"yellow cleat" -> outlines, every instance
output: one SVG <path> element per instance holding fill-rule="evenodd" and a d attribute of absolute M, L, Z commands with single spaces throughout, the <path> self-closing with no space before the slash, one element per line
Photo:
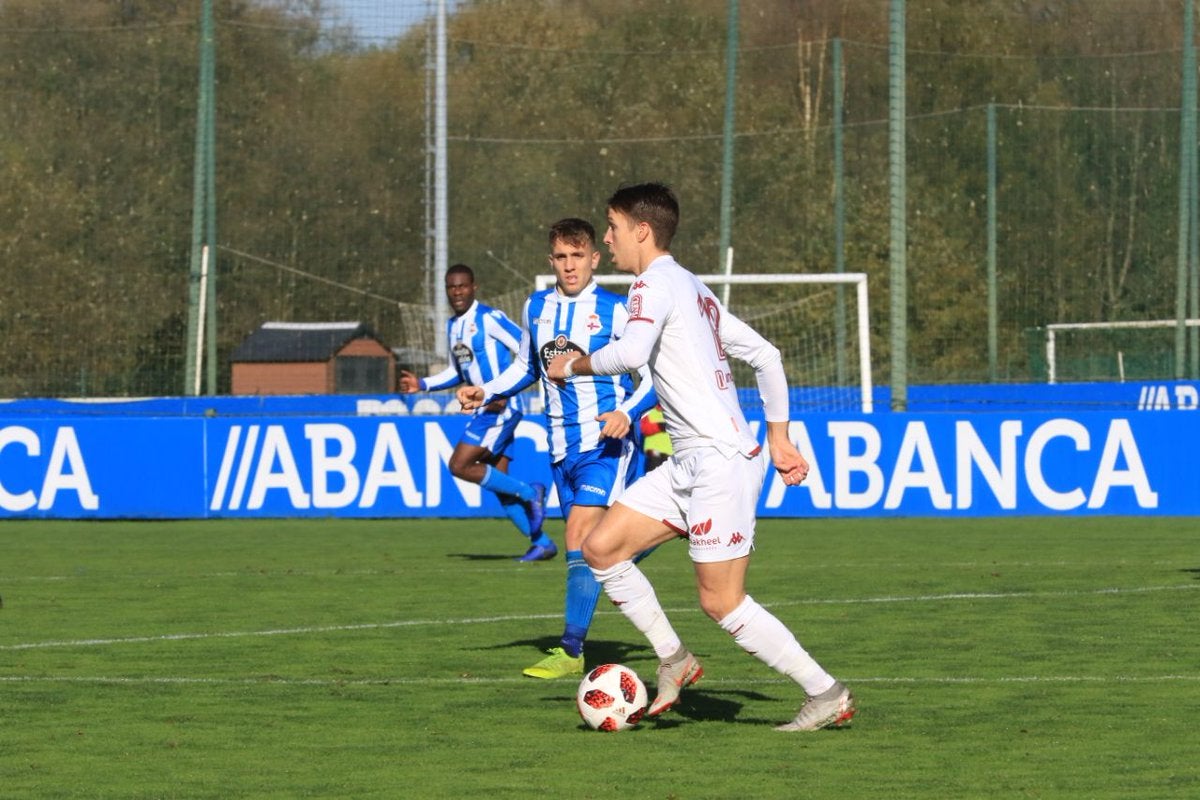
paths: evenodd
<path fill-rule="evenodd" d="M 581 653 L 578 657 L 573 657 L 567 654 L 563 648 L 556 647 L 547 651 L 548 655 L 537 663 L 523 670 L 523 674 L 530 677 L 545 679 L 555 679 L 575 675 L 582 675 L 584 671 L 584 659 Z"/>

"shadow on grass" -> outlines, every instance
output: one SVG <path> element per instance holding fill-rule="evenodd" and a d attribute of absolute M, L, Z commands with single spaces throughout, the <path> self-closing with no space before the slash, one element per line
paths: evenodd
<path fill-rule="evenodd" d="M 652 650 L 644 643 L 589 639 L 586 644 L 585 652 L 587 666 L 592 667 L 608 663 L 619 663 L 627 665 L 645 679 L 652 679 L 657 660 Z M 497 643 L 473 649 L 490 650 L 520 649 L 529 651 L 529 664 L 533 663 L 548 650 L 561 645 L 558 635 L 546 635 L 540 637 L 515 640 Z"/>
<path fill-rule="evenodd" d="M 1180 572 L 1193 574 L 1197 580 L 1200 580 L 1200 567 L 1195 568 L 1185 568 L 1180 570 Z"/>

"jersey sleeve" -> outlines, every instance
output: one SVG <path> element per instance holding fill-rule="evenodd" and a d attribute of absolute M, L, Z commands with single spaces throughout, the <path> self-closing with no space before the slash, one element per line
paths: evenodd
<path fill-rule="evenodd" d="M 647 364 L 666 319 L 674 308 L 674 301 L 665 282 L 655 282 L 644 276 L 633 283 L 627 301 L 628 318 L 620 338 L 591 354 L 591 366 L 594 373 L 600 375 L 612 375 L 635 371 Z"/>
<path fill-rule="evenodd" d="M 639 382 L 635 390 L 617 407 L 622 411 L 633 421 L 639 420 L 644 414 L 657 405 L 658 399 L 653 387 L 650 370 L 646 364 L 637 369 L 639 377 Z M 623 303 L 618 303 L 613 310 L 612 332 L 614 340 L 619 340 L 624 333 L 629 316 L 628 311 Z"/>
<path fill-rule="evenodd" d="M 518 326 L 502 312 L 498 310 L 494 310 L 483 318 L 488 335 L 500 342 L 509 350 L 515 354 L 519 351 L 522 334 L 522 329 Z"/>
<path fill-rule="evenodd" d="M 658 399 L 653 386 L 649 366 L 644 365 L 637 370 L 639 377 L 639 382 L 634 392 L 617 407 L 626 414 L 631 421 L 637 421 L 647 412 L 658 404 Z"/>
<path fill-rule="evenodd" d="M 788 387 L 780 351 L 751 327 L 726 309 L 722 309 L 720 320 L 720 339 L 726 353 L 746 362 L 755 370 L 759 393 L 763 403 L 765 417 L 768 422 L 787 421 L 789 417 Z"/>
<path fill-rule="evenodd" d="M 453 364 L 440 372 L 419 380 L 419 384 L 420 388 L 426 391 L 435 391 L 453 387 L 459 385 L 462 381 L 461 377 L 456 367 Z"/>
<path fill-rule="evenodd" d="M 500 397 L 511 397 L 534 383 L 539 377 L 539 364 L 534 354 L 535 347 L 531 331 L 530 310 L 531 302 L 528 298 L 523 307 L 522 318 L 525 323 L 518 331 L 519 340 L 513 349 L 515 354 L 513 362 L 499 375 L 483 385 L 485 404 Z M 512 324 L 506 316 L 502 318 Z"/>

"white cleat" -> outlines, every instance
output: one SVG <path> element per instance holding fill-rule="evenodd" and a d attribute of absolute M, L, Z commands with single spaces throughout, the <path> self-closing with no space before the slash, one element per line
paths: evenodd
<path fill-rule="evenodd" d="M 661 662 L 657 670 L 657 695 L 647 711 L 647 716 L 658 716 L 667 710 L 676 703 L 683 688 L 697 682 L 703 676 L 703 669 L 700 663 L 689 651 L 685 657 L 673 662 Z"/>
<path fill-rule="evenodd" d="M 819 695 L 809 697 L 791 722 L 778 726 L 774 730 L 787 732 L 798 731 L 814 731 L 831 727 L 841 727 L 849 722 L 856 712 L 853 695 L 841 682 L 836 682 L 832 687 Z"/>

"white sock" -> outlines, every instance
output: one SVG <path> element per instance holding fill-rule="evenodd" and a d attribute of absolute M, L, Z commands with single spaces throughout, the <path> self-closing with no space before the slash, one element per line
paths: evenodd
<path fill-rule="evenodd" d="M 720 626 L 732 635 L 737 644 L 769 666 L 799 683 L 806 693 L 811 696 L 820 694 L 832 687 L 835 681 L 803 648 L 788 628 L 777 618 L 747 595 L 735 610 L 719 622 Z"/>
<path fill-rule="evenodd" d="M 676 653 L 681 646 L 681 641 L 670 624 L 648 579 L 632 561 L 627 560 L 602 570 L 592 570 L 596 580 L 600 582 L 609 598 L 635 627 L 644 634 L 661 660 L 665 660 Z"/>

